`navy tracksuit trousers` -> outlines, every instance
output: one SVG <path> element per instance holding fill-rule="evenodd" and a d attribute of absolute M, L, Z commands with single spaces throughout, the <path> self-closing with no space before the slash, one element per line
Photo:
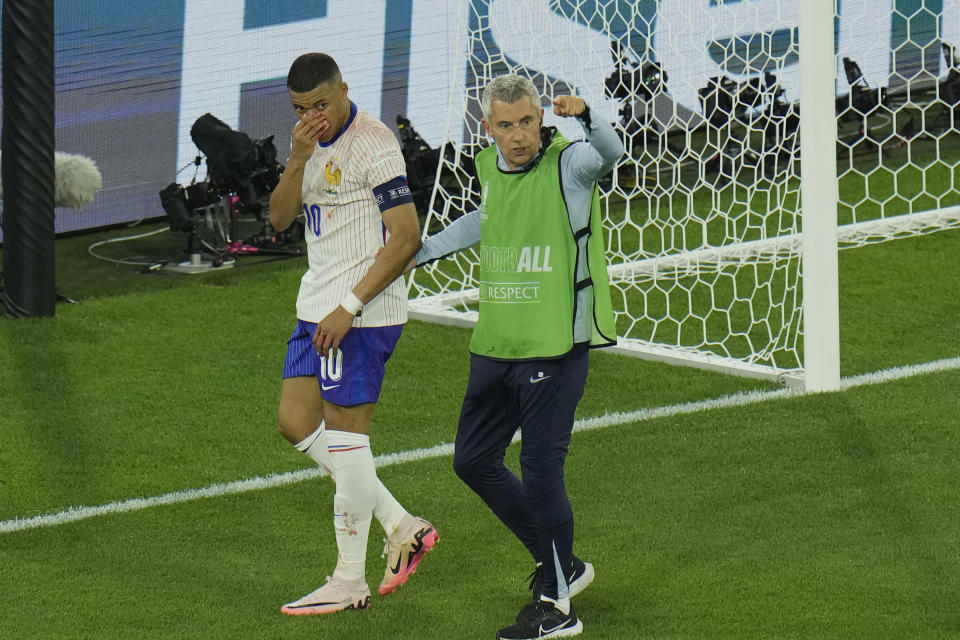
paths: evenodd
<path fill-rule="evenodd" d="M 583 394 L 589 366 L 589 351 L 586 344 L 578 344 L 565 356 L 551 359 L 502 361 L 471 354 L 469 379 L 462 408 L 455 445 L 454 468 L 458 476 L 485 501 L 488 506 L 519 539 L 544 569 L 543 595 L 553 598 L 568 596 L 566 578 L 572 568 L 574 524 L 572 509 L 565 489 L 564 465 L 571 436 L 575 410 Z M 505 450 L 519 427 L 522 437 L 520 458 L 522 481 L 504 463 Z"/>

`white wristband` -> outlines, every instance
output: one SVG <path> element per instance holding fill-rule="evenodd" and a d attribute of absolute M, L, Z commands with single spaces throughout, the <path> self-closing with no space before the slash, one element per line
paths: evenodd
<path fill-rule="evenodd" d="M 358 314 L 363 307 L 363 304 L 359 298 L 351 291 L 346 294 L 340 303 L 341 308 L 342 307 L 354 316 Z"/>

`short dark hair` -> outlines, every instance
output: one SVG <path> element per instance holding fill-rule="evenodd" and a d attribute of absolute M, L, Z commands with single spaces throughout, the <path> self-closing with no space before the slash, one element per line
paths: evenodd
<path fill-rule="evenodd" d="M 301 55 L 292 63 L 287 76 L 287 86 L 289 90 L 298 93 L 305 93 L 311 91 L 320 85 L 338 80 L 340 76 L 340 70 L 333 58 L 323 53 L 314 52 Z"/>

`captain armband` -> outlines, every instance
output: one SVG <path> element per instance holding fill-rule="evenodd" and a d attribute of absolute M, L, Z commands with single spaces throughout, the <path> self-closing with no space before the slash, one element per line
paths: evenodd
<path fill-rule="evenodd" d="M 407 180 L 405 176 L 397 176 L 389 181 L 377 186 L 372 189 L 374 195 L 381 213 L 400 205 L 414 202 Z"/>

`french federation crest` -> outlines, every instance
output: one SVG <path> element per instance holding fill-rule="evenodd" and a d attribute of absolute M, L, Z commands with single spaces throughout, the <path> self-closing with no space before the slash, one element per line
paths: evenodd
<path fill-rule="evenodd" d="M 336 196 L 338 192 L 337 188 L 341 182 L 342 176 L 342 170 L 337 166 L 335 159 L 327 162 L 324 171 L 324 176 L 328 186 L 323 191 L 330 195 Z"/>

